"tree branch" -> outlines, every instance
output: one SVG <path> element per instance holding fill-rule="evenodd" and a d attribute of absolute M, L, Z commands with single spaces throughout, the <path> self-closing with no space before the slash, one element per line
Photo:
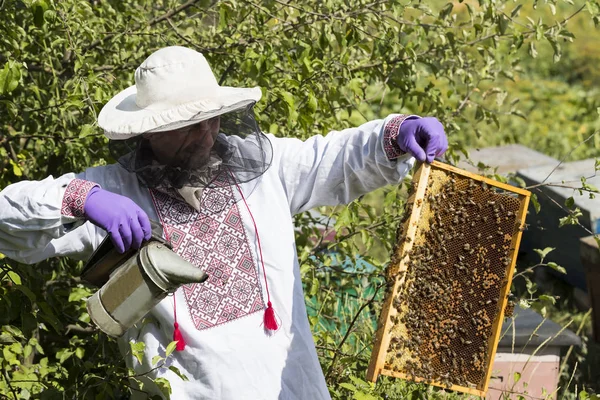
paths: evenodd
<path fill-rule="evenodd" d="M 3 376 L 9 388 L 13 395 L 15 400 L 19 398 L 14 388 L 12 387 L 11 382 L 8 376 L 8 374 L 5 368 L 4 362 L 2 362 L 2 370 Z"/>
<path fill-rule="evenodd" d="M 596 131 L 583 141 L 573 148 L 570 152 L 565 155 L 555 167 L 541 183 L 542 184 L 546 182 L 550 177 L 575 150 L 587 142 L 600 132 L 600 130 L 599 130 L 597 131 Z"/>
<path fill-rule="evenodd" d="M 187 9 L 199 1 L 200 0 L 190 0 L 175 9 L 168 12 L 150 21 L 147 26 L 151 27 L 161 22 L 166 20 L 172 16 L 181 12 Z M 84 48 L 82 52 L 85 53 L 88 51 L 93 49 L 106 41 L 106 40 L 111 39 L 116 36 L 124 35 L 126 32 L 122 33 L 116 33 L 107 35 L 102 38 L 97 40 L 93 42 L 89 45 Z M 142 25 L 138 24 L 132 29 L 135 30 L 140 29 Z"/>
<path fill-rule="evenodd" d="M 456 116 L 459 114 L 466 104 L 468 104 L 469 98 L 474 91 L 478 90 L 478 87 L 480 82 L 476 82 L 478 83 L 470 90 L 462 101 L 459 106 L 452 114 L 452 116 Z"/>
<path fill-rule="evenodd" d="M 86 327 L 82 327 L 78 325 L 74 324 L 70 324 L 66 326 L 66 330 L 65 334 L 67 335 L 72 332 L 80 334 L 84 334 L 89 335 L 99 332 L 99 329 L 93 326 Z"/>
<path fill-rule="evenodd" d="M 360 314 L 368 305 L 372 304 L 375 298 L 378 293 L 379 289 L 386 285 L 377 285 L 375 292 L 371 298 L 366 302 L 362 305 L 356 313 L 348 328 L 345 335 L 335 351 L 335 355 L 329 367 L 325 378 L 328 380 L 333 370 L 333 368 L 337 360 L 338 356 L 341 352 L 341 348 L 345 342 L 348 338 Z"/>
<path fill-rule="evenodd" d="M 360 233 L 362 230 L 351 232 L 341 237 L 336 241 L 334 242 L 322 243 L 312 249 L 310 253 L 312 256 L 326 249 L 329 245 L 334 245 L 343 241 Z M 363 229 L 369 231 L 379 227 L 386 224 L 388 221 L 382 221 L 369 226 L 368 226 Z"/>

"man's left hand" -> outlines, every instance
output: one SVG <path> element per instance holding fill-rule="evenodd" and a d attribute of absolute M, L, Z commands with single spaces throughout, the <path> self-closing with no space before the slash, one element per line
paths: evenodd
<path fill-rule="evenodd" d="M 433 117 L 425 117 L 423 118 L 414 118 L 403 121 L 396 139 L 401 150 L 414 156 L 418 161 L 432 163 L 436 157 L 440 156 L 448 149 L 448 141 L 442 125 L 438 119 Z"/>

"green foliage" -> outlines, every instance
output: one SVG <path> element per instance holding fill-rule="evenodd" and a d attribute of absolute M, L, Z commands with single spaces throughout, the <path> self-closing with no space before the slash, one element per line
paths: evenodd
<path fill-rule="evenodd" d="M 520 142 L 557 157 L 599 129 L 597 110 L 600 105 L 597 83 L 600 43 L 593 39 L 600 16 L 598 1 L 574 4 L 570 1 L 519 2 L 492 0 L 456 2 L 386 1 L 301 1 L 201 0 L 195 1 L 105 0 L 26 0 L 0 2 L 3 15 L 0 38 L 0 188 L 22 179 L 38 179 L 112 162 L 95 120 L 100 108 L 118 91 L 133 84 L 133 70 L 155 49 L 169 45 L 185 45 L 205 53 L 221 85 L 262 87 L 264 96 L 257 108 L 261 128 L 274 134 L 301 138 L 346 127 L 393 112 L 435 115 L 444 123 L 452 145 L 447 155 L 453 162 L 466 153 L 466 147 Z M 381 377 L 375 387 L 364 380 L 377 315 L 380 310 L 382 275 L 392 245 L 405 196 L 404 187 L 384 189 L 344 207 L 321 210 L 337 233 L 334 243 L 323 243 L 314 216 L 304 214 L 295 218 L 299 229 L 297 240 L 311 324 L 333 397 L 361 399 L 443 397 L 445 392 L 419 385 Z M 0 259 L 0 362 L 2 369 L 0 393 L 7 398 L 116 398 L 130 392 L 130 382 L 141 382 L 122 363 L 114 341 L 99 333 L 91 324 L 83 300 L 93 292 L 77 279 L 82 263 L 54 259 L 31 267 Z M 600 156 L 597 136 L 571 154 L 574 158 Z M 134 342 L 132 350 L 138 359 L 143 356 L 143 346 Z M 156 381 L 163 393 L 171 393 L 167 380 Z M 563 223 L 576 223 L 577 211 L 572 211 Z M 365 261 L 370 267 L 350 268 L 345 263 L 361 265 Z M 570 44 L 582 35 L 582 47 Z M 151 362 L 160 368 L 162 358 Z"/>

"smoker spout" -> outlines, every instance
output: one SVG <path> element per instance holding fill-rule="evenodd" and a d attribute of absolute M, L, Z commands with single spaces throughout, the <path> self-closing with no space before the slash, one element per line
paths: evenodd
<path fill-rule="evenodd" d="M 140 251 L 139 256 L 140 264 L 150 278 L 158 287 L 167 292 L 173 291 L 183 284 L 204 282 L 209 277 L 204 271 L 180 257 L 165 245 L 159 242 L 151 242 Z"/>

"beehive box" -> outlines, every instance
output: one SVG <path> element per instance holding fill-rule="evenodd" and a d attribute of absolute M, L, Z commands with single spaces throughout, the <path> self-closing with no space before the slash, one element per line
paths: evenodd
<path fill-rule="evenodd" d="M 486 394 L 503 319 L 530 194 L 530 192 L 437 162 L 421 165 L 416 172 L 396 244 L 387 273 L 388 285 L 367 377 L 374 382 L 380 374 L 429 383 L 455 390 L 482 396 Z"/>

